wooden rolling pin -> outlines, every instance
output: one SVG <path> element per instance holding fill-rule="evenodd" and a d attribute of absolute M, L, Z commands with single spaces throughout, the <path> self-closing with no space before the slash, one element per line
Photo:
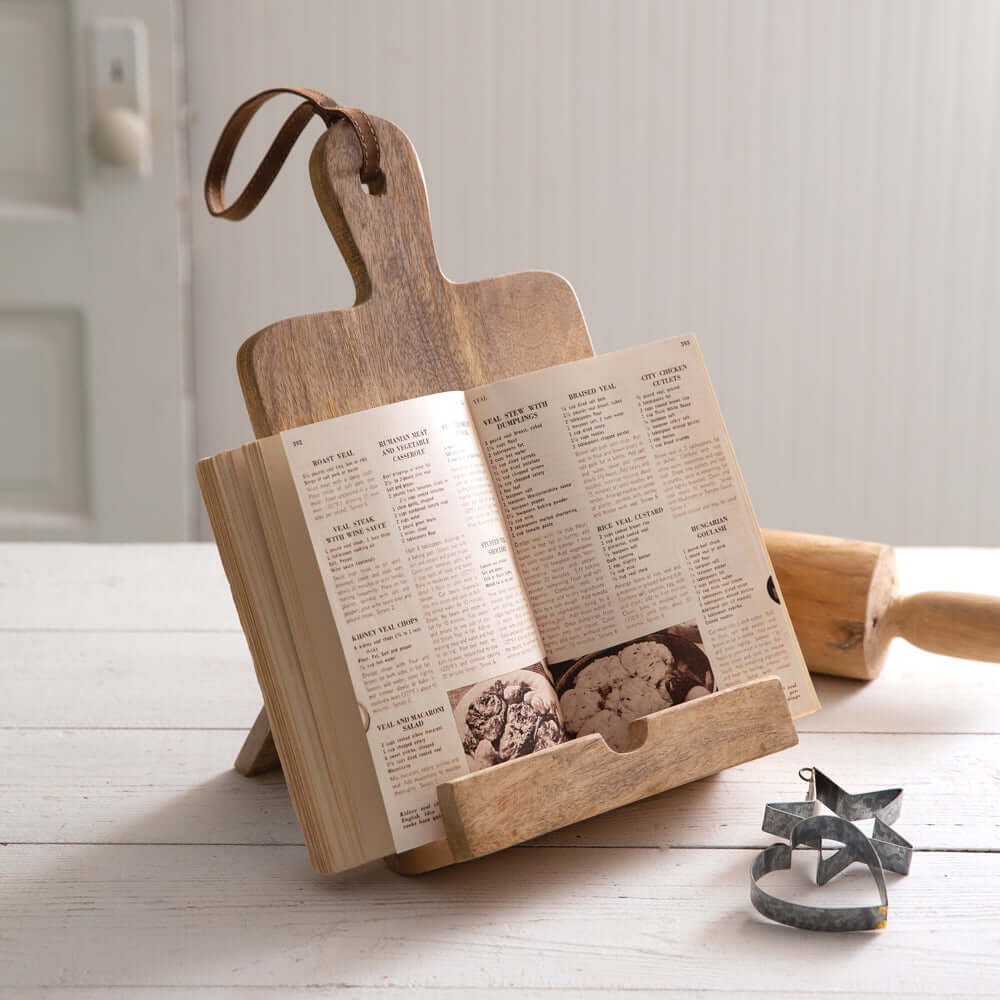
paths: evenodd
<path fill-rule="evenodd" d="M 891 640 L 898 635 L 930 653 L 1000 663 L 1000 597 L 944 592 L 928 592 L 903 597 L 898 592 L 895 554 L 889 545 L 777 530 L 764 530 L 765 541 L 805 659 L 810 671 L 867 680 L 876 677 L 882 670 Z"/>

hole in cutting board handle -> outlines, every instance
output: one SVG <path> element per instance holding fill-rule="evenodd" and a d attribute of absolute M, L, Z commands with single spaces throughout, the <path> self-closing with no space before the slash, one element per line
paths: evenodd
<path fill-rule="evenodd" d="M 361 182 L 362 189 L 368 194 L 374 196 L 379 196 L 385 193 L 386 189 L 386 179 L 384 173 L 380 170 L 375 178 L 368 182 Z"/>

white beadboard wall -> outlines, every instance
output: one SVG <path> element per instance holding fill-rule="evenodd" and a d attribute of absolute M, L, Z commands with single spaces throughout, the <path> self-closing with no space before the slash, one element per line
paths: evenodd
<path fill-rule="evenodd" d="M 422 156 L 442 270 L 456 281 L 534 267 L 561 271 L 576 287 L 598 351 L 695 330 L 703 347 L 762 524 L 911 544 L 1000 544 L 1000 256 L 998 252 L 1000 145 L 1000 4 L 994 0 L 662 0 L 651 2 L 433 0 L 429 2 L 190 0 L 185 4 L 193 186 L 197 192 L 218 130 L 238 101 L 271 84 L 311 85 L 401 124 Z M 305 164 L 312 139 L 306 139 L 253 217 L 237 225 L 210 219 L 199 199 L 192 206 L 195 348 L 201 454 L 236 445 L 250 435 L 233 366 L 238 343 L 260 327 L 285 315 L 351 305 L 353 287 L 311 196 Z M 248 175 L 287 106 L 261 117 L 237 159 L 231 190 Z"/>

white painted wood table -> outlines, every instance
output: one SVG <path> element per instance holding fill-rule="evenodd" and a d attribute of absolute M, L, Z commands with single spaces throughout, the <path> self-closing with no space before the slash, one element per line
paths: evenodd
<path fill-rule="evenodd" d="M 207 546 L 0 546 L 0 841 L 0 997 L 311 998 L 335 993 L 433 998 L 689 994 L 788 996 L 1000 995 L 1000 667 L 932 657 L 897 642 L 882 678 L 868 685 L 819 677 L 824 710 L 800 723 L 800 746 L 491 857 L 416 879 L 401 878 L 377 864 L 334 878 L 312 873 L 280 773 L 248 781 L 230 768 L 259 703 L 252 669 L 214 548 Z M 754 850 L 773 840 L 759 831 L 764 803 L 800 796 L 799 767 L 815 763 L 853 791 L 901 783 L 907 794 L 898 830 L 919 847 L 909 878 L 889 876 L 889 924 L 881 932 L 847 935 L 809 934 L 765 922 L 748 905 L 748 869 Z M 903 588 L 1000 592 L 1000 550 L 914 549 L 899 552 Z M 863 870 L 823 898 L 834 903 L 868 890 Z M 788 888 L 808 874 L 804 866 L 786 878 Z"/>

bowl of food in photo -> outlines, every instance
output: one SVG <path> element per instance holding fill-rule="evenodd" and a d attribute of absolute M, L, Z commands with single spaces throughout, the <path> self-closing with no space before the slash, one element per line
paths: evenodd
<path fill-rule="evenodd" d="M 474 771 L 543 749 L 563 741 L 565 736 L 559 713 L 557 697 L 548 679 L 542 674 L 528 670 L 517 670 L 496 679 L 475 684 L 464 694 L 455 707 L 454 714 L 470 768 Z"/>
<path fill-rule="evenodd" d="M 669 632 L 661 631 L 611 647 L 579 659 L 562 675 L 556 686 L 567 737 L 600 733 L 611 748 L 622 752 L 628 748 L 628 724 L 633 720 L 711 693 L 715 688 L 715 679 L 707 656 L 695 642 Z"/>

